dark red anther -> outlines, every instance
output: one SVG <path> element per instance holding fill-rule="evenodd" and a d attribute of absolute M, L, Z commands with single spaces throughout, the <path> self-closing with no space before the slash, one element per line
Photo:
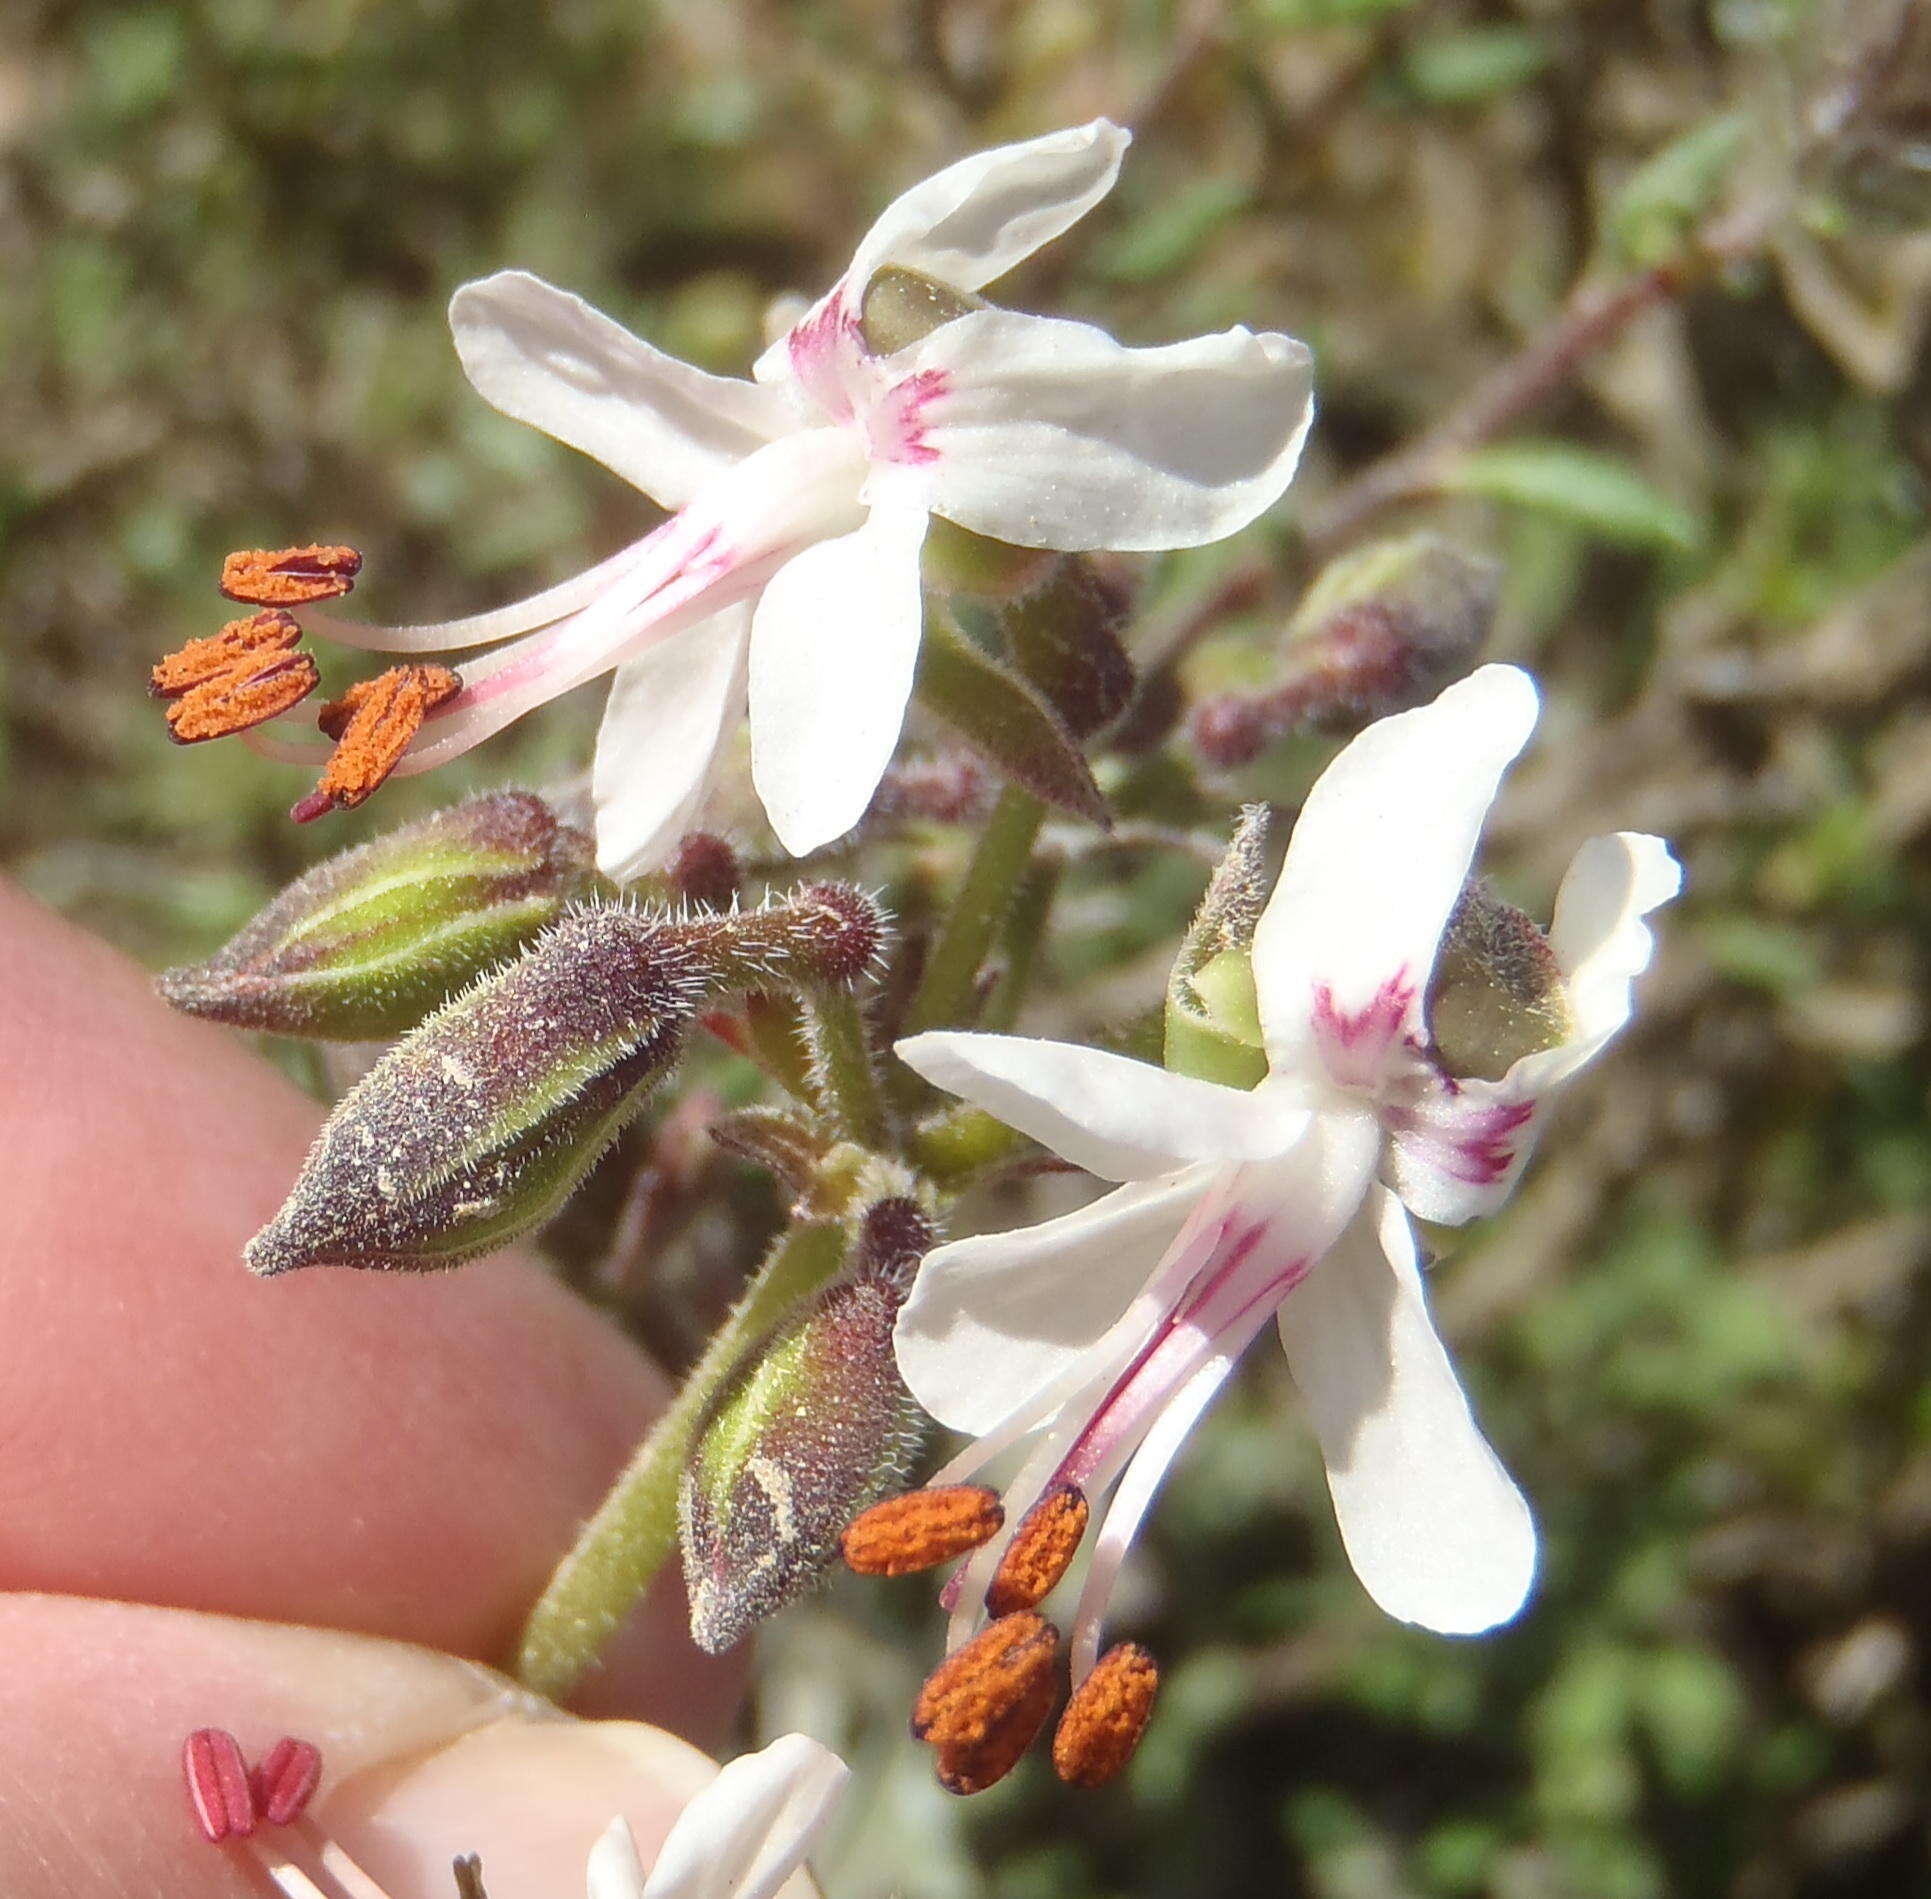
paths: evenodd
<path fill-rule="evenodd" d="M 255 1799 L 241 1748 L 232 1734 L 216 1728 L 205 1728 L 188 1735 L 183 1751 L 184 1776 L 195 1819 L 205 1838 L 214 1844 L 232 1836 L 245 1837 L 253 1832 L 256 1821 Z"/>
<path fill-rule="evenodd" d="M 313 1744 L 291 1737 L 282 1738 L 255 1769 L 252 1780 L 255 1803 L 261 1818 L 271 1825 L 284 1826 L 299 1818 L 315 1793 L 321 1774 L 321 1755 Z"/>

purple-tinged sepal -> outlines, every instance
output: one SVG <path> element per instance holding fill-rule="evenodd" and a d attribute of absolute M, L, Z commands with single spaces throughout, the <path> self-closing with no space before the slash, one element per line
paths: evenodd
<path fill-rule="evenodd" d="M 682 1477 L 679 1496 L 680 1534 L 694 1640 L 709 1653 L 729 1649 L 762 1620 L 816 1585 L 837 1556 L 841 1536 L 851 1519 L 897 1484 L 918 1444 L 922 1419 L 894 1363 L 893 1328 L 913 1271 L 935 1238 L 930 1216 L 910 1195 L 890 1195 L 871 1202 L 853 1220 L 852 1256 L 847 1272 L 733 1378 L 713 1406 Z"/>
<path fill-rule="evenodd" d="M 486 793 L 329 858 L 287 887 L 222 949 L 202 964 L 171 970 L 156 979 L 161 995 L 177 1009 L 240 1028 L 343 1041 L 382 1040 L 405 1034 L 471 980 L 519 953 L 572 902 L 591 894 L 595 881 L 592 841 L 531 792 Z"/>

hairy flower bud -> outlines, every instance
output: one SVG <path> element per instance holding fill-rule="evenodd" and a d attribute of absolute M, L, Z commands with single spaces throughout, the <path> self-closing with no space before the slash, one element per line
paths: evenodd
<path fill-rule="evenodd" d="M 1526 914 L 1498 898 L 1482 882 L 1467 884 L 1444 931 L 1427 1000 L 1427 1014 L 1436 1056 L 1448 1073 L 1463 1079 L 1500 1080 L 1520 1057 L 1561 1045 L 1574 1031 L 1563 978 L 1545 935 Z"/>
<path fill-rule="evenodd" d="M 404 1034 L 469 981 L 520 951 L 593 885 L 593 844 L 586 833 L 561 823 L 546 801 L 529 792 L 487 793 L 329 858 L 290 885 L 208 962 L 163 973 L 156 986 L 173 1007 L 236 1027 L 337 1040 L 377 1040 Z"/>
<path fill-rule="evenodd" d="M 498 1247 L 550 1216 L 674 1062 L 684 1029 L 712 993 L 753 984 L 852 983 L 871 966 L 884 926 L 876 904 L 849 885 L 815 883 L 757 911 L 655 919 L 616 905 L 567 911 L 518 962 L 458 995 L 380 1061 L 331 1113 L 284 1207 L 246 1250 L 249 1266 L 263 1275 L 321 1263 L 418 1270 L 453 1265 Z"/>
<path fill-rule="evenodd" d="M 860 1217 L 852 1276 L 822 1292 L 805 1313 L 728 1385 L 703 1428 L 680 1486 L 680 1532 L 694 1639 L 709 1653 L 728 1649 L 765 1618 L 815 1585 L 836 1557 L 848 1521 L 897 1482 L 918 1443 L 919 1414 L 896 1369 L 891 1332 L 914 1265 L 933 1241 L 931 1221 L 914 1201 L 897 1197 L 874 1204 Z"/>
<path fill-rule="evenodd" d="M 1170 975 L 1165 1010 L 1165 1061 L 1170 1069 L 1234 1086 L 1252 1087 L 1266 1074 L 1250 949 L 1266 896 L 1265 862 L 1268 826 L 1267 806 L 1254 804 L 1243 807 L 1227 852 L 1214 873 Z"/>
<path fill-rule="evenodd" d="M 1423 704 L 1472 668 L 1493 624 L 1501 577 L 1494 563 L 1468 555 L 1435 535 L 1419 534 L 1364 546 L 1332 562 L 1317 579 L 1288 625 L 1282 678 L 1262 694 L 1230 694 L 1205 702 L 1194 711 L 1193 746 L 1206 763 L 1227 770 L 1248 762 L 1273 741 L 1296 731 L 1353 730 L 1373 719 Z"/>

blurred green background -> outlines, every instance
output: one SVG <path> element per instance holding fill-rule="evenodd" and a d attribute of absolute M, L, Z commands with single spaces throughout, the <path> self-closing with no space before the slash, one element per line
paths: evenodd
<path fill-rule="evenodd" d="M 1492 1639 L 1449 1643 L 1380 1619 L 1347 1572 L 1283 1364 L 1262 1350 L 1169 1482 L 1121 1617 L 1168 1665 L 1160 1715 L 1128 1778 L 1100 1796 L 1071 1796 L 1033 1768 L 982 1801 L 947 1803 L 899 1723 L 934 1641 L 905 1594 L 842 1586 L 772 1631 L 757 1719 L 841 1740 L 867 1776 L 824 1874 L 836 1899 L 1097 1899 L 1097 1895 L 1886 1895 L 1931 1891 L 1931 1201 L 1925 965 L 1931 910 L 1931 383 L 1920 352 L 1931 304 L 1931 84 L 1923 26 L 1890 0 L 1827 8 L 1785 0 L 696 0 L 187 0 L 9 5 L 0 26 L 0 864 L 150 964 L 204 955 L 316 854 L 450 797 L 452 778 L 393 786 L 370 812 L 302 833 L 283 814 L 305 782 L 234 747 L 173 750 L 143 684 L 152 657 L 225 617 L 212 580 L 228 547 L 342 538 L 364 549 L 368 610 L 411 620 L 493 603 L 615 548 L 650 517 L 616 479 L 489 412 L 460 379 L 441 311 L 460 281 L 511 263 L 551 276 L 685 357 L 740 371 L 777 293 L 823 287 L 890 192 L 959 152 L 1107 112 L 1140 135 L 1117 196 L 1002 293 L 1149 342 L 1240 321 L 1308 336 L 1321 366 L 1316 446 L 1280 517 L 1212 556 L 1148 567 L 1141 625 L 1172 624 L 1228 564 L 1263 558 L 1271 583 L 1186 663 L 1193 691 L 1259 680 L 1307 562 L 1299 531 L 1358 470 L 1411 437 L 1550 324 L 1574 281 L 1642 270 L 1701 218 L 1757 217 L 1740 262 L 1646 311 L 1509 432 L 1533 449 L 1464 466 L 1445 495 L 1409 512 L 1507 563 L 1497 654 L 1534 665 L 1552 703 L 1494 837 L 1506 886 L 1539 903 L 1582 836 L 1613 825 L 1666 833 L 1690 869 L 1635 1034 L 1577 1093 L 1507 1216 L 1454 1250 L 1433 1283 L 1490 1435 L 1538 1508 L 1546 1573 L 1525 1616 Z M 1146 999 L 1199 881 L 1159 869 L 1078 877 L 1060 913 L 1061 1016 L 1081 1024 Z M 471 756 L 467 783 L 555 778 L 583 762 L 594 693 Z M 1293 799 L 1310 761 L 1291 747 L 1243 773 L 1238 791 Z"/>

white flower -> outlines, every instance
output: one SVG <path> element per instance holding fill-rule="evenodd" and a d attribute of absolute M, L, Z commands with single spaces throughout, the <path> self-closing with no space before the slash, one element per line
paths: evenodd
<path fill-rule="evenodd" d="M 981 1440 L 935 1481 L 952 1482 L 1018 1439 L 1038 1434 L 1014 1507 L 1062 1481 L 1093 1493 L 1118 1480 L 1072 1630 L 1075 1680 L 1092 1666 L 1107 1591 L 1165 1466 L 1249 1339 L 1274 1315 L 1321 1445 L 1342 1537 L 1361 1582 L 1389 1614 L 1447 1633 L 1479 1632 L 1512 1616 L 1532 1583 L 1537 1543 L 1527 1506 L 1478 1430 L 1428 1313 L 1409 1215 L 1460 1223 L 1499 1204 L 1523 1166 L 1551 1093 L 1599 1052 L 1629 1017 L 1631 984 L 1652 954 L 1644 917 L 1678 890 L 1679 868 L 1661 840 L 1629 833 L 1594 839 L 1577 855 L 1558 898 L 1549 942 L 1568 993 L 1570 1039 L 1515 1062 L 1498 1082 L 1452 1080 L 1432 1059 L 1424 1004 L 1440 939 L 1502 773 L 1527 740 L 1538 710 L 1533 683 L 1518 669 L 1489 665 L 1423 708 L 1377 722 L 1343 750 L 1308 795 L 1252 949 L 1269 1075 L 1249 1093 L 1086 1048 L 1016 1037 L 931 1032 L 898 1045 L 911 1067 L 1121 1187 L 1087 1208 L 1027 1230 L 954 1242 L 927 1257 L 897 1326 L 898 1361 L 914 1394 L 941 1421 Z M 964 1616 L 997 1555 L 982 1550 L 962 1592 Z"/>
<path fill-rule="evenodd" d="M 733 1760 L 687 1804 L 664 1841 L 647 1876 L 633 1837 L 622 1817 L 613 1820 L 591 1851 L 587 1873 L 587 1899 L 771 1899 L 800 1864 L 843 1790 L 850 1772 L 837 1755 L 801 1734 L 788 1734 L 757 1753 Z"/>
<path fill-rule="evenodd" d="M 872 353 L 859 323 L 866 285 L 887 264 L 919 272 L 959 291 L 976 292 L 1073 224 L 1110 190 L 1130 135 L 1104 120 L 959 161 L 903 194 L 880 215 L 837 284 L 759 361 L 755 382 L 715 377 L 658 352 L 576 298 L 515 271 L 462 287 L 450 306 L 456 345 L 472 384 L 500 410 L 590 454 L 677 513 L 661 527 L 584 575 L 519 604 L 444 625 L 371 629 L 308 614 L 308 624 L 363 647 L 418 653 L 505 642 L 463 670 L 463 690 L 431 716 L 401 768 L 418 771 L 451 758 L 558 693 L 615 668 L 594 774 L 600 867 L 621 880 L 659 862 L 702 804 L 719 751 L 749 699 L 753 781 L 782 843 L 799 854 L 837 838 L 860 818 L 895 748 L 912 685 L 921 625 L 919 558 L 932 514 L 1006 542 L 1064 550 L 1180 548 L 1214 541 L 1252 522 L 1289 484 L 1311 416 L 1311 359 L 1302 343 L 1241 328 L 1160 348 L 1128 349 L 1092 326 L 989 308 L 973 310 L 890 355 Z"/>

